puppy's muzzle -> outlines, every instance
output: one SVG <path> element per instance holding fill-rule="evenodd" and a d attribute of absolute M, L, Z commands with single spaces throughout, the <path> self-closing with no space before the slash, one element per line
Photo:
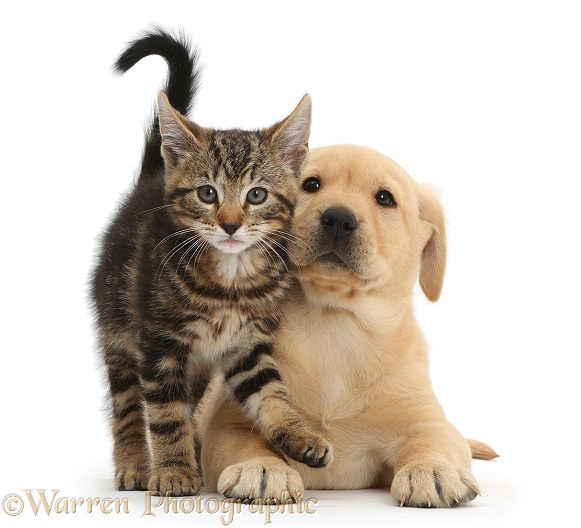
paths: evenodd
<path fill-rule="evenodd" d="M 347 207 L 335 205 L 329 207 L 318 213 L 318 221 L 313 224 L 309 233 L 309 245 L 298 249 L 298 251 L 303 251 L 302 259 L 304 263 L 315 263 L 331 269 L 336 276 L 339 267 L 342 271 L 349 270 L 358 274 L 365 274 L 365 267 L 368 257 L 368 252 L 366 246 L 363 225 L 359 223 L 357 216 Z"/>
<path fill-rule="evenodd" d="M 346 208 L 338 207 L 331 207 L 324 211 L 320 218 L 321 224 L 323 228 L 323 232 L 334 240 L 341 242 L 351 235 L 357 229 L 357 220 L 353 213 Z"/>

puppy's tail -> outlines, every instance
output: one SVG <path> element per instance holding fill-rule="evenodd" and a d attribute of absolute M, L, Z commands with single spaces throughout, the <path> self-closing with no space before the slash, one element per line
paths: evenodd
<path fill-rule="evenodd" d="M 117 59 L 113 66 L 114 71 L 121 74 L 126 72 L 142 59 L 151 55 L 158 55 L 166 60 L 169 70 L 169 74 L 164 90 L 171 105 L 183 115 L 187 115 L 192 107 L 200 84 L 201 72 L 198 63 L 198 53 L 187 38 L 181 33 L 173 34 L 155 25 L 151 30 L 144 31 L 139 38 L 129 43 L 127 48 Z M 153 178 L 163 170 L 164 164 L 161 154 L 161 139 L 157 111 L 155 111 L 152 121 L 146 133 L 146 139 L 143 152 L 139 181 Z"/>
<path fill-rule="evenodd" d="M 472 458 L 476 459 L 489 460 L 499 457 L 499 456 L 491 447 L 484 443 L 477 440 L 467 439 L 472 454 Z"/>

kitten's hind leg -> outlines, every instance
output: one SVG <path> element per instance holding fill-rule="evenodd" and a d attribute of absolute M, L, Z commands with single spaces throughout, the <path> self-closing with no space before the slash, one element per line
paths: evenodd
<path fill-rule="evenodd" d="M 237 401 L 239 401 L 270 442 L 291 458 L 312 467 L 326 467 L 332 460 L 332 446 L 322 436 L 311 431 L 304 419 L 297 410 L 287 389 L 282 380 L 273 356 L 273 344 L 269 342 L 261 342 L 239 351 L 237 355 L 232 355 L 224 369 L 225 380 Z"/>
<path fill-rule="evenodd" d="M 126 345 L 120 344 L 125 340 L 119 339 L 110 339 L 104 349 L 104 355 L 107 369 L 111 401 L 111 426 L 114 443 L 115 485 L 118 490 L 146 490 L 149 471 L 149 454 L 146 437 L 142 390 L 140 384 L 136 357 Z"/>

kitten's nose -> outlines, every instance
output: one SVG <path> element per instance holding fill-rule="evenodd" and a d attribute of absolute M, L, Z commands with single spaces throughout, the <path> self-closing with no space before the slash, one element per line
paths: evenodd
<path fill-rule="evenodd" d="M 239 224 L 227 223 L 222 223 L 224 224 L 220 224 L 220 226 L 228 235 L 232 235 L 238 230 L 240 226 Z"/>
<path fill-rule="evenodd" d="M 326 231 L 337 239 L 343 239 L 353 232 L 357 226 L 357 219 L 351 211 L 345 208 L 339 207 L 330 207 L 321 215 L 321 224 Z"/>

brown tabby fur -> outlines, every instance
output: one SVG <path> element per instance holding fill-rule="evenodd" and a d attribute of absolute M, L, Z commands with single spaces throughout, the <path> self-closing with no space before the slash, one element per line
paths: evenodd
<path fill-rule="evenodd" d="M 193 413 L 214 370 L 222 371 L 232 394 L 265 437 L 292 458 L 313 466 L 325 466 L 332 458 L 330 445 L 320 436 L 312 433 L 296 410 L 280 376 L 272 354 L 274 335 L 280 323 L 281 305 L 290 287 L 288 244 L 302 166 L 306 156 L 310 124 L 311 99 L 307 95 L 289 117 L 274 126 L 258 131 L 231 130 L 219 131 L 198 126 L 175 110 L 163 93 L 159 93 L 158 108 L 162 164 L 148 143 L 139 181 L 123 203 L 104 236 L 98 265 L 94 273 L 92 291 L 102 353 L 107 369 L 111 399 L 116 488 L 121 489 L 148 489 L 171 495 L 196 495 L 201 487 Z M 183 51 L 185 44 L 160 31 L 132 44 L 139 57 L 163 51 L 171 69 L 169 86 L 176 88 L 176 65 L 171 63 L 172 52 Z M 148 136 L 148 142 L 158 141 L 155 129 Z"/>

